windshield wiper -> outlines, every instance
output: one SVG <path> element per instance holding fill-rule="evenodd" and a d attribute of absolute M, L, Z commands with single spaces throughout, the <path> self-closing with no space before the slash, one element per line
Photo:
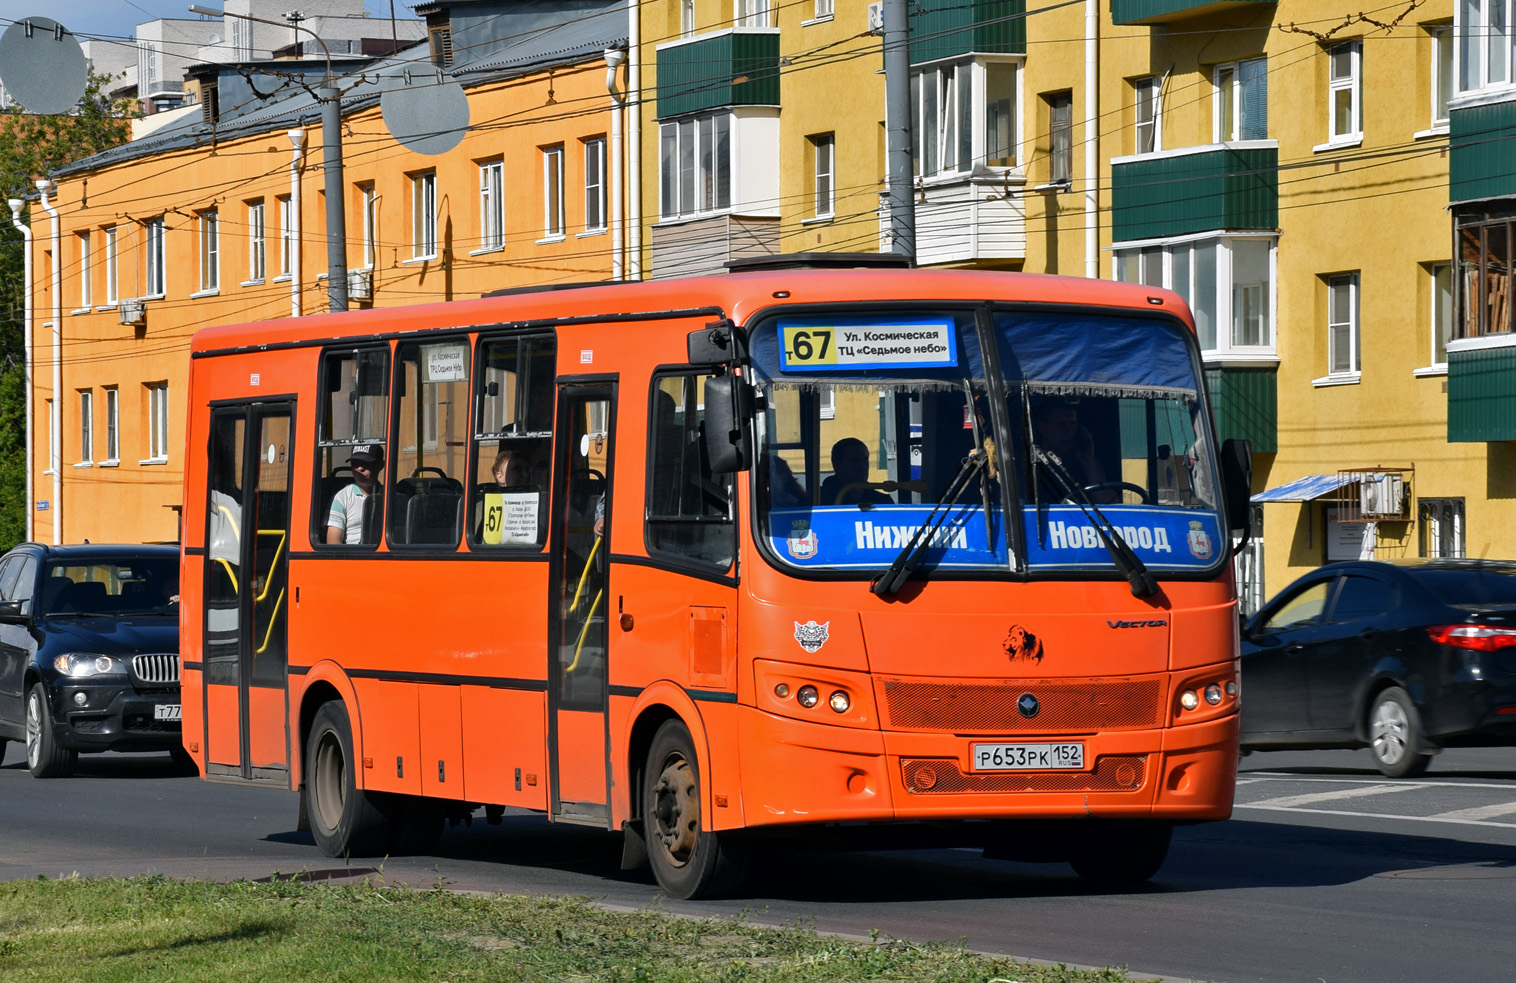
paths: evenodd
<path fill-rule="evenodd" d="M 1079 507 L 1098 534 L 1117 568 L 1129 583 L 1132 595 L 1141 598 L 1159 593 L 1156 580 L 1120 533 L 1081 487 L 1068 473 L 1057 454 L 1034 446 L 1032 450 L 1035 459 L 1063 490 L 1066 497 Z"/>
<path fill-rule="evenodd" d="M 985 468 L 987 460 L 985 453 L 976 447 L 964 458 L 941 498 L 923 523 L 904 546 L 889 568 L 871 584 L 870 591 L 880 597 L 891 596 L 897 593 L 915 568 L 920 565 L 935 537 L 975 475 Z M 985 511 L 985 522 L 989 523 L 989 510 Z"/>

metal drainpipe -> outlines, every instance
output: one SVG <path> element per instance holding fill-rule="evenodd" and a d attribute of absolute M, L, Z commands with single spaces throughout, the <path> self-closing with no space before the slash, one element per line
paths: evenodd
<path fill-rule="evenodd" d="M 32 277 L 33 273 L 32 231 L 29 225 L 20 220 L 25 201 L 13 197 L 9 201 L 13 227 L 22 235 L 24 242 L 24 337 L 23 341 L 25 408 L 25 475 L 26 539 L 31 542 L 35 539 L 34 466 L 34 447 L 33 336 L 34 298 Z"/>
<path fill-rule="evenodd" d="M 619 49 L 607 49 L 604 53 L 606 65 L 606 87 L 613 101 L 611 116 L 611 130 L 608 166 L 610 170 L 610 213 L 612 248 L 612 279 L 618 281 L 625 279 L 625 266 L 623 250 L 623 228 L 621 211 L 623 155 L 623 139 L 622 135 L 625 95 L 616 89 L 618 68 L 625 61 L 626 52 Z"/>
<path fill-rule="evenodd" d="M 628 129 L 629 156 L 628 165 L 628 215 L 630 224 L 628 251 L 628 279 L 642 280 L 642 159 L 643 155 L 641 109 L 642 102 L 641 83 L 640 0 L 631 0 L 628 5 L 630 15 L 627 72 L 627 92 L 630 109 Z"/>
<path fill-rule="evenodd" d="M 1099 155 L 1098 110 L 1098 37 L 1099 15 L 1097 0 L 1085 0 L 1085 222 L 1085 275 L 1089 278 L 1098 278 L 1098 177 Z"/>
<path fill-rule="evenodd" d="M 288 235 L 291 282 L 291 316 L 298 317 L 302 315 L 301 304 L 301 185 L 300 174 L 306 136 L 304 129 L 289 129 L 286 134 L 294 146 L 290 169 L 291 191 L 291 228 L 283 233 Z"/>
<path fill-rule="evenodd" d="M 47 179 L 37 179 L 35 185 L 40 194 L 40 205 L 50 215 L 52 250 L 51 267 L 53 345 L 53 367 L 52 376 L 53 410 L 50 432 L 50 464 L 53 486 L 51 508 L 52 513 L 53 545 L 62 545 L 62 519 L 61 442 L 59 438 L 63 417 L 63 408 L 61 396 L 62 381 L 61 314 L 61 232 L 60 213 L 50 202 L 51 181 Z"/>

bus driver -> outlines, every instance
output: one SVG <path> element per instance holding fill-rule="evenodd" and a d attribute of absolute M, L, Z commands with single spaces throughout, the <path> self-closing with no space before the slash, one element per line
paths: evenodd
<path fill-rule="evenodd" d="M 355 451 L 349 459 L 353 483 L 343 488 L 334 496 L 330 509 L 326 533 L 326 543 L 331 544 L 360 545 L 363 541 L 364 502 L 375 490 L 379 476 L 383 468 L 384 454 L 383 445 L 375 444 Z"/>

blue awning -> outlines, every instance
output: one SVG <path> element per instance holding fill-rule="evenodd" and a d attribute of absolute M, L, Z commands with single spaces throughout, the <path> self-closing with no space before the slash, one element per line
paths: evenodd
<path fill-rule="evenodd" d="M 1344 485 L 1359 480 L 1355 474 L 1335 473 L 1324 475 L 1313 475 L 1302 477 L 1251 496 L 1251 503 L 1290 502 L 1300 502 L 1311 501 L 1334 492 Z"/>

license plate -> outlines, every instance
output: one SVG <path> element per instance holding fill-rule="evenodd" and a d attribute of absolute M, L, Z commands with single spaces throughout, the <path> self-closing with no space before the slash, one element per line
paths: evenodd
<path fill-rule="evenodd" d="M 1084 744 L 1077 742 L 1016 744 L 976 744 L 972 746 L 973 768 L 977 771 L 1012 770 L 1076 770 L 1084 768 Z"/>
<path fill-rule="evenodd" d="M 170 705 L 166 704 L 154 705 L 154 720 L 181 721 L 181 706 L 177 704 Z"/>

